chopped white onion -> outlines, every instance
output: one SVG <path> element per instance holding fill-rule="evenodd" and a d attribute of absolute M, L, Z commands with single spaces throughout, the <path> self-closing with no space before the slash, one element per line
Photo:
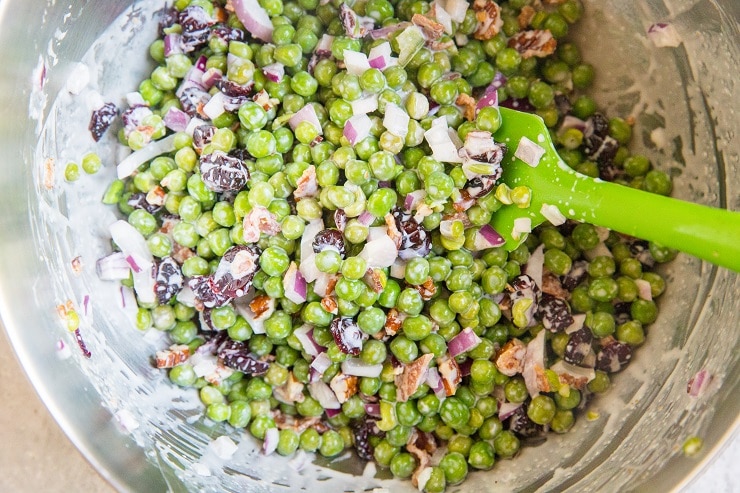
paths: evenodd
<path fill-rule="evenodd" d="M 221 436 L 210 442 L 209 446 L 216 456 L 224 460 L 230 459 L 237 450 L 237 445 L 227 436 Z"/>
<path fill-rule="evenodd" d="M 433 467 L 426 467 L 421 470 L 417 476 L 417 488 L 419 492 L 424 491 L 425 487 L 431 476 L 433 472 Z"/>
<path fill-rule="evenodd" d="M 358 256 L 366 260 L 368 267 L 373 268 L 381 268 L 390 267 L 394 262 L 399 254 L 394 241 L 386 234 L 374 240 L 367 242 Z"/>
<path fill-rule="evenodd" d="M 463 162 L 458 153 L 458 149 L 453 142 L 448 131 L 446 120 L 443 116 L 434 120 L 431 127 L 423 134 L 432 151 L 434 159 L 441 162 L 456 163 Z"/>
<path fill-rule="evenodd" d="M 501 246 L 505 244 L 505 240 L 493 227 L 488 224 L 485 224 L 477 231 L 474 240 L 474 251 L 478 251 Z"/>
<path fill-rule="evenodd" d="M 638 294 L 641 299 L 649 301 L 652 301 L 653 297 L 652 296 L 652 290 L 651 286 L 649 282 L 643 279 L 635 279 L 634 281 L 638 289 Z"/>
<path fill-rule="evenodd" d="M 210 99 L 203 107 L 203 113 L 207 116 L 212 120 L 214 120 L 220 116 L 226 111 L 224 105 L 227 101 L 227 97 L 224 93 L 219 91 L 214 94 Z"/>
<path fill-rule="evenodd" d="M 321 406 L 326 410 L 333 410 L 340 409 L 341 405 L 336 396 L 329 386 L 329 385 L 319 379 L 318 381 L 314 382 L 308 384 L 308 389 L 311 396 L 318 401 Z"/>
<path fill-rule="evenodd" d="M 390 267 L 390 271 L 389 273 L 391 277 L 398 279 L 404 279 L 407 262 L 400 258 L 397 258 L 394 262 Z"/>
<path fill-rule="evenodd" d="M 532 167 L 537 167 L 546 150 L 523 135 L 519 142 L 516 150 L 514 156 Z"/>
<path fill-rule="evenodd" d="M 323 135 L 323 131 L 314 107 L 312 103 L 307 103 L 302 109 L 297 112 L 290 118 L 289 123 L 290 127 L 294 130 L 302 121 L 307 121 L 313 125 L 318 131 L 319 135 Z"/>
<path fill-rule="evenodd" d="M 434 9 L 435 15 L 437 22 L 443 26 L 445 31 L 448 35 L 452 35 L 453 31 L 451 15 L 443 8 L 443 4 L 441 0 L 436 0 L 434 4 Z"/>
<path fill-rule="evenodd" d="M 372 123 L 368 116 L 364 114 L 357 114 L 346 121 L 343 131 L 343 136 L 349 141 L 352 146 L 360 142 L 369 136 L 372 125 Z"/>
<path fill-rule="evenodd" d="M 314 359 L 309 367 L 320 375 L 323 375 L 326 370 L 331 366 L 331 360 L 325 352 L 320 352 Z"/>
<path fill-rule="evenodd" d="M 522 403 L 501 402 L 498 411 L 498 416 L 500 420 L 504 420 L 512 416 L 522 405 Z"/>
<path fill-rule="evenodd" d="M 564 224 L 567 218 L 562 214 L 557 206 L 549 204 L 543 203 L 540 212 L 552 225 L 557 226 Z"/>
<path fill-rule="evenodd" d="M 235 13 L 248 32 L 253 36 L 267 43 L 272 43 L 273 25 L 269 15 L 263 7 L 259 4 L 257 0 L 232 0 L 231 3 Z"/>
<path fill-rule="evenodd" d="M 266 431 L 265 436 L 263 444 L 263 451 L 264 455 L 271 455 L 277 448 L 279 440 L 279 429 L 270 427 Z"/>
<path fill-rule="evenodd" d="M 540 391 L 537 378 L 538 370 L 542 372 L 546 369 L 545 362 L 545 330 L 540 330 L 536 337 L 529 342 L 526 347 L 526 351 L 524 359 L 524 365 L 522 373 L 528 393 L 532 397 L 536 397 Z"/>
<path fill-rule="evenodd" d="M 458 23 L 464 22 L 469 5 L 468 0 L 447 0 L 445 5 L 445 9 L 453 20 Z"/>
<path fill-rule="evenodd" d="M 393 63 L 391 54 L 392 54 L 390 43 L 384 42 L 372 48 L 368 55 L 368 60 L 369 64 L 372 68 L 376 68 L 380 70 L 383 70 L 388 67 Z"/>
<path fill-rule="evenodd" d="M 359 77 L 366 71 L 370 69 L 371 67 L 368 61 L 368 56 L 363 53 L 345 49 L 343 52 L 345 66 L 348 73 L 355 75 Z"/>
<path fill-rule="evenodd" d="M 299 304 L 306 301 L 307 291 L 307 286 L 305 278 L 301 274 L 295 262 L 292 261 L 283 279 L 284 295 L 288 299 L 294 303 Z"/>
<path fill-rule="evenodd" d="M 372 94 L 355 100 L 350 103 L 354 116 L 365 115 L 373 112 L 378 109 L 378 94 Z"/>
<path fill-rule="evenodd" d="M 359 358 L 349 358 L 341 363 L 341 371 L 346 375 L 351 375 L 361 377 L 375 378 L 380 376 L 383 368 L 383 364 L 368 364 Z"/>
<path fill-rule="evenodd" d="M 531 218 L 515 218 L 511 237 L 518 240 L 522 234 L 526 234 L 531 232 Z"/>
<path fill-rule="evenodd" d="M 121 252 L 115 252 L 107 256 L 99 259 L 96 263 L 96 269 L 99 279 L 104 280 L 121 280 L 129 278 L 130 266 L 125 255 Z"/>
<path fill-rule="evenodd" d="M 141 149 L 132 153 L 120 162 L 117 167 L 117 175 L 118 179 L 123 179 L 131 175 L 143 164 L 161 155 L 175 150 L 174 143 L 175 133 L 162 139 L 151 142 Z"/>
<path fill-rule="evenodd" d="M 573 323 L 565 329 L 566 334 L 570 334 L 579 330 L 584 326 L 586 315 L 584 314 L 576 314 L 572 315 Z"/>
<path fill-rule="evenodd" d="M 544 250 L 544 245 L 540 244 L 532 253 L 525 266 L 525 273 L 534 280 L 535 284 L 539 287 L 543 287 L 543 282 Z"/>
<path fill-rule="evenodd" d="M 408 126 L 410 119 L 409 115 L 406 112 L 396 105 L 392 103 L 387 103 L 385 109 L 385 113 L 383 121 L 383 126 L 392 134 L 402 138 L 406 138 L 408 131 Z"/>
<path fill-rule="evenodd" d="M 294 330 L 294 334 L 299 341 L 300 341 L 304 351 L 310 356 L 318 356 L 319 354 L 324 348 L 316 343 L 312 335 L 314 328 L 307 324 L 303 324 L 302 326 Z"/>

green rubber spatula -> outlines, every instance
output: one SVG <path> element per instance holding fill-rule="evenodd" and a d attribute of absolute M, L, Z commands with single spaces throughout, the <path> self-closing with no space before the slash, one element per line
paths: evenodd
<path fill-rule="evenodd" d="M 508 149 L 502 164 L 504 172 L 501 180 L 510 187 L 527 186 L 532 190 L 530 207 L 520 208 L 516 205 L 506 205 L 494 213 L 491 225 L 505 240 L 504 248 L 510 251 L 519 246 L 526 237 L 526 232 L 547 220 L 545 216 L 558 222 L 568 218 L 600 226 L 684 252 L 717 265 L 740 272 L 740 213 L 705 206 L 674 199 L 585 176 L 573 170 L 560 158 L 553 145 L 547 128 L 539 116 L 500 107 L 502 125 L 494 135 L 494 141 L 505 143 Z M 534 166 L 518 158 L 515 154 L 522 156 Z M 523 136 L 531 142 L 521 143 Z M 544 152 L 538 162 L 536 154 Z"/>

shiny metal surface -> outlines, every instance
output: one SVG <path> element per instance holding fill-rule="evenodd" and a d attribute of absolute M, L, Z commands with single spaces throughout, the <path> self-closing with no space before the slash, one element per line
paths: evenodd
<path fill-rule="evenodd" d="M 109 222 L 114 216 L 97 203 L 100 192 L 92 181 L 65 186 L 60 178 L 66 160 L 87 150 L 67 146 L 76 132 L 84 132 L 90 115 L 82 100 L 62 98 L 72 68 L 111 24 L 122 22 L 118 15 L 137 27 L 125 43 L 108 43 L 98 56 L 104 76 L 90 84 L 104 96 L 114 98 L 123 96 L 148 70 L 143 49 L 153 34 L 152 5 L 128 2 L 20 2 L 0 0 L 0 46 L 11 48 L 0 51 L 0 161 L 5 169 L 0 178 L 0 315 L 22 363 L 40 395 L 73 442 L 117 489 L 124 491 L 286 490 L 276 484 L 317 484 L 318 478 L 275 477 L 285 463 L 273 458 L 256 460 L 246 440 L 229 468 L 208 461 L 208 440 L 229 430 L 192 418 L 199 413 L 193 396 L 177 402 L 162 375 L 152 370 L 149 359 L 156 346 L 130 327 L 123 314 L 97 295 L 108 288 L 94 278 L 94 261 L 107 247 L 106 224 L 84 222 L 87 217 Z M 661 302 L 662 313 L 630 369 L 617 377 L 610 397 L 593 401 L 601 419 L 593 422 L 580 421 L 573 432 L 524 451 L 516 461 L 487 473 L 473 474 L 465 484 L 465 491 L 548 490 L 594 491 L 636 488 L 645 491 L 665 491 L 688 482 L 738 422 L 740 381 L 738 276 L 681 255 L 666 271 L 670 288 Z M 739 146 L 735 135 L 740 104 L 734 93 L 738 53 L 740 6 L 736 1 L 659 1 L 601 2 L 592 0 L 584 2 L 590 14 L 576 36 L 581 37 L 585 59 L 597 65 L 599 77 L 594 91 L 613 114 L 637 116 L 638 146 L 663 168 L 676 174 L 676 194 L 679 198 L 740 210 Z M 60 322 L 55 307 L 69 299 L 78 301 L 85 292 L 95 295 L 95 321 L 82 329 L 94 357 L 84 360 Z M 643 35 L 648 24 L 661 20 L 672 20 L 685 41 L 676 49 L 652 47 Z M 715 375 L 714 383 L 701 399 L 691 400 L 685 390 L 688 379 L 702 367 Z M 688 435 L 702 436 L 706 447 L 698 460 L 682 457 L 679 446 Z M 115 418 L 123 409 L 132 414 L 140 426 L 129 434 L 120 431 Z M 214 472 L 210 479 L 181 471 L 195 461 L 206 461 Z M 72 357 L 60 361 L 55 346 L 60 339 L 71 346 Z M 45 185 L 48 158 L 56 159 L 54 187 Z M 80 276 L 71 271 L 70 259 L 82 254 L 84 269 Z M 341 479 L 324 484 L 335 490 L 361 481 Z M 115 163 L 114 150 L 98 151 Z M 99 179 L 113 176 L 111 163 Z M 352 463 L 339 466 L 352 471 Z"/>

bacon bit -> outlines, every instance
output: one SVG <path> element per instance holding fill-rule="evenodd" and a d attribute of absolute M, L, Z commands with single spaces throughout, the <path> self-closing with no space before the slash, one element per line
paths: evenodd
<path fill-rule="evenodd" d="M 314 165 L 310 165 L 302 174 L 296 183 L 296 188 L 293 194 L 294 199 L 298 201 L 303 198 L 314 197 L 318 194 L 318 185 L 316 175 L 316 170 Z"/>
<path fill-rule="evenodd" d="M 363 276 L 363 280 L 367 286 L 371 288 L 375 293 L 381 293 L 385 288 L 386 282 L 385 275 L 382 270 L 376 269 L 368 268 L 364 277 Z"/>
<path fill-rule="evenodd" d="M 228 19 L 228 15 L 225 9 L 218 6 L 217 5 L 214 9 L 214 14 L 213 16 L 216 21 L 217 22 L 221 23 L 225 23 Z"/>
<path fill-rule="evenodd" d="M 156 365 L 157 369 L 172 368 L 186 361 L 190 355 L 190 348 L 186 345 L 171 345 L 168 350 L 157 351 L 155 357 Z"/>
<path fill-rule="evenodd" d="M 475 0 L 473 3 L 473 8 L 478 21 L 478 25 L 474 34 L 474 38 L 480 40 L 487 40 L 492 38 L 498 34 L 503 24 L 500 12 L 500 7 L 492 0 Z"/>
<path fill-rule="evenodd" d="M 557 46 L 557 40 L 554 38 L 549 30 L 531 30 L 520 32 L 509 39 L 508 46 L 515 49 L 526 59 L 532 57 L 545 57 L 554 53 Z"/>
<path fill-rule="evenodd" d="M 78 346 L 82 352 L 85 357 L 89 359 L 92 355 L 88 349 L 83 339 L 82 338 L 80 328 L 76 328 L 74 332 L 76 341 Z"/>
<path fill-rule="evenodd" d="M 328 281 L 327 283 L 326 294 L 327 296 L 332 294 L 338 281 L 339 277 L 340 276 L 331 276 Z"/>
<path fill-rule="evenodd" d="M 510 377 L 522 372 L 524 368 L 524 357 L 526 353 L 526 346 L 520 340 L 515 338 L 508 342 L 497 352 L 496 356 L 495 363 L 499 371 L 503 374 Z"/>
<path fill-rule="evenodd" d="M 54 180 L 55 162 L 54 158 L 49 157 L 44 162 L 44 169 L 43 184 L 46 189 L 51 190 L 54 186 Z"/>
<path fill-rule="evenodd" d="M 267 311 L 274 307 L 271 299 L 268 295 L 259 295 L 252 300 L 249 305 L 250 310 L 255 314 L 255 317 L 259 317 Z"/>
<path fill-rule="evenodd" d="M 413 286 L 420 294 L 423 300 L 426 301 L 430 300 L 435 294 L 437 289 L 432 278 L 428 277 L 421 285 L 415 285 Z"/>
<path fill-rule="evenodd" d="M 429 17 L 417 13 L 412 16 L 411 22 L 422 29 L 427 38 L 434 40 L 439 39 L 444 33 L 444 26 Z"/>
<path fill-rule="evenodd" d="M 149 204 L 157 206 L 163 206 L 165 202 L 166 193 L 162 187 L 156 185 L 151 191 L 146 194 L 146 200 Z"/>
<path fill-rule="evenodd" d="M 265 111 L 270 111 L 274 107 L 278 105 L 280 101 L 275 98 L 271 98 L 267 92 L 263 89 L 254 95 L 252 99 L 256 103 L 262 106 Z"/>
<path fill-rule="evenodd" d="M 433 354 L 425 354 L 409 364 L 402 367 L 402 373 L 395 377 L 395 384 L 398 390 L 397 399 L 398 402 L 406 402 L 413 393 L 418 389 L 425 377 L 429 364 L 433 357 Z"/>
<path fill-rule="evenodd" d="M 359 380 L 357 376 L 344 374 L 340 372 L 333 377 L 329 385 L 334 392 L 339 402 L 342 403 L 346 402 L 349 398 L 356 394 L 358 390 L 358 384 Z"/>
<path fill-rule="evenodd" d="M 518 17 L 517 18 L 520 29 L 524 29 L 529 26 L 531 22 L 534 17 L 536 12 L 534 8 L 528 5 L 523 7 Z"/>
<path fill-rule="evenodd" d="M 473 121 L 476 116 L 476 102 L 474 98 L 467 94 L 461 93 L 457 98 L 455 102 L 456 105 L 463 107 L 464 111 L 464 117 L 469 121 Z"/>
<path fill-rule="evenodd" d="M 543 273 L 542 282 L 542 291 L 555 297 L 566 300 L 570 299 L 570 292 L 563 288 L 558 276 L 545 269 Z"/>
<path fill-rule="evenodd" d="M 304 393 L 303 395 L 304 384 L 297 379 L 292 372 L 289 372 L 289 377 L 285 384 L 279 387 L 276 387 L 273 391 L 275 398 L 279 401 L 291 405 L 297 402 L 303 402 L 305 398 Z"/>
<path fill-rule="evenodd" d="M 385 222 L 388 229 L 388 236 L 393 240 L 395 244 L 397 249 L 400 249 L 402 244 L 403 236 L 398 229 L 396 225 L 395 219 L 392 213 L 387 213 L 384 217 Z"/>
<path fill-rule="evenodd" d="M 71 262 L 71 266 L 74 273 L 77 274 L 81 273 L 81 272 L 83 268 L 82 260 L 80 256 L 76 256 L 78 257 L 73 258 Z"/>
<path fill-rule="evenodd" d="M 431 462 L 431 456 L 437 448 L 436 442 L 431 434 L 414 430 L 408 440 L 406 446 L 407 451 L 418 459 L 418 465 L 411 477 L 413 486 L 418 488 L 418 482 L 420 473 L 429 466 Z"/>
<path fill-rule="evenodd" d="M 182 265 L 186 260 L 195 256 L 195 252 L 191 249 L 174 242 L 173 244 L 172 257 L 178 264 Z"/>
<path fill-rule="evenodd" d="M 168 217 L 164 217 L 162 227 L 158 231 L 164 234 L 170 235 L 175 225 L 180 221 L 173 218 Z"/>
<path fill-rule="evenodd" d="M 387 334 L 392 336 L 396 334 L 401 327 L 403 319 L 401 317 L 397 309 L 393 308 L 387 312 L 386 322 L 384 327 Z"/>
<path fill-rule="evenodd" d="M 335 315 L 338 314 L 338 305 L 336 299 L 332 296 L 326 296 L 322 298 L 320 304 L 324 310 Z"/>
<path fill-rule="evenodd" d="M 459 366 L 455 359 L 450 357 L 449 355 L 446 355 L 438 360 L 438 370 L 447 396 L 455 395 L 457 386 L 461 382 L 462 378 Z"/>

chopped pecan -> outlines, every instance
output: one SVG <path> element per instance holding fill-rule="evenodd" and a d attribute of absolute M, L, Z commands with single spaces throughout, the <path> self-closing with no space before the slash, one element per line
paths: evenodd
<path fill-rule="evenodd" d="M 413 486 L 418 488 L 419 484 L 419 476 L 431 463 L 431 452 L 428 451 L 426 446 L 428 442 L 426 436 L 420 439 L 420 434 L 429 435 L 429 434 L 422 432 L 421 433 L 415 430 L 408 439 L 406 446 L 407 451 L 416 457 L 418 463 L 417 467 L 412 475 L 412 482 Z M 433 436 L 430 441 L 434 442 Z M 436 442 L 434 447 L 436 451 Z"/>
<path fill-rule="evenodd" d="M 146 194 L 146 201 L 150 204 L 156 206 L 163 206 L 165 202 L 166 194 L 165 190 L 160 186 L 156 186 Z"/>
<path fill-rule="evenodd" d="M 464 108 L 463 113 L 465 118 L 469 121 L 475 120 L 476 114 L 476 102 L 474 98 L 467 94 L 462 93 L 456 98 L 455 104 Z"/>
<path fill-rule="evenodd" d="M 366 285 L 372 289 L 376 293 L 381 293 L 385 289 L 386 281 L 386 277 L 384 272 L 380 269 L 368 268 L 363 279 Z"/>
<path fill-rule="evenodd" d="M 273 394 L 278 401 L 292 405 L 297 402 L 302 402 L 305 398 L 304 393 L 303 395 L 304 384 L 297 379 L 292 372 L 289 372 L 289 376 L 285 384 L 274 388 Z"/>
<path fill-rule="evenodd" d="M 172 368 L 186 361 L 190 355 L 190 348 L 186 345 L 172 345 L 166 350 L 156 352 L 156 368 Z"/>
<path fill-rule="evenodd" d="M 457 386 L 461 381 L 462 377 L 459 366 L 455 359 L 446 354 L 444 357 L 438 360 L 438 369 L 446 395 L 450 396 L 455 394 Z"/>
<path fill-rule="evenodd" d="M 549 392 L 552 390 L 548 379 L 545 373 L 545 369 L 539 365 L 535 365 L 534 368 L 537 384 L 538 389 L 542 392 Z"/>
<path fill-rule="evenodd" d="M 254 243 L 258 242 L 262 233 L 272 236 L 277 235 L 281 230 L 281 225 L 277 220 L 275 215 L 267 209 L 263 207 L 255 207 L 244 217 L 243 224 L 243 237 L 245 242 L 250 243 Z"/>
<path fill-rule="evenodd" d="M 473 6 L 478 24 L 473 38 L 480 40 L 487 40 L 492 38 L 498 34 L 503 24 L 500 8 L 493 0 L 474 0 Z"/>
<path fill-rule="evenodd" d="M 557 40 L 554 38 L 549 30 L 530 30 L 520 32 L 509 39 L 508 46 L 515 49 L 521 54 L 523 58 L 538 57 L 545 57 L 554 53 L 557 46 Z"/>
<path fill-rule="evenodd" d="M 411 22 L 420 27 L 428 39 L 437 40 L 444 34 L 444 26 L 431 18 L 417 13 L 412 16 Z"/>
<path fill-rule="evenodd" d="M 459 220 L 463 223 L 464 230 L 469 228 L 472 227 L 472 223 L 469 218 L 466 212 L 456 211 L 458 212 L 445 214 L 442 216 L 442 220 L 448 220 L 452 221 Z"/>
<path fill-rule="evenodd" d="M 413 286 L 420 294 L 423 300 L 426 301 L 430 300 L 436 293 L 436 286 L 432 278 L 428 277 L 422 284 Z"/>
<path fill-rule="evenodd" d="M 338 305 L 336 300 L 334 296 L 326 296 L 321 299 L 320 304 L 324 310 L 335 315 L 338 313 Z"/>
<path fill-rule="evenodd" d="M 443 51 L 453 47 L 454 45 L 454 41 L 450 39 L 444 41 L 434 40 L 430 40 L 425 43 L 428 48 L 433 51 Z"/>
<path fill-rule="evenodd" d="M 387 213 L 384 217 L 388 232 L 388 236 L 393 240 L 395 244 L 397 249 L 401 248 L 403 240 L 403 234 L 399 231 L 394 215 L 391 213 Z"/>
<path fill-rule="evenodd" d="M 347 375 L 340 372 L 331 379 L 330 386 L 335 394 L 339 403 L 344 403 L 351 397 L 357 393 L 359 380 L 357 376 Z"/>
<path fill-rule="evenodd" d="M 522 8 L 517 18 L 520 29 L 524 29 L 529 26 L 536 13 L 535 9 L 531 6 L 527 5 Z"/>
<path fill-rule="evenodd" d="M 265 295 L 257 295 L 249 304 L 250 308 L 256 317 L 259 317 L 267 311 L 274 308 L 274 304 L 269 296 Z"/>
<path fill-rule="evenodd" d="M 269 111 L 278 104 L 280 103 L 279 99 L 275 98 L 271 98 L 267 92 L 263 89 L 256 93 L 253 97 L 253 101 L 258 104 L 262 106 L 265 111 Z"/>
<path fill-rule="evenodd" d="M 429 364 L 434 355 L 430 353 L 423 355 L 409 364 L 402 367 L 402 373 L 395 377 L 395 384 L 397 388 L 397 400 L 400 402 L 406 402 L 413 393 L 418 389 L 425 377 Z"/>
<path fill-rule="evenodd" d="M 204 377 L 206 381 L 213 385 L 218 385 L 233 374 L 235 370 L 229 367 L 224 364 L 223 360 L 219 359 L 216 366 L 215 370 L 210 374 Z"/>
<path fill-rule="evenodd" d="M 294 199 L 299 200 L 302 198 L 311 197 L 315 197 L 318 193 L 318 186 L 315 166 L 311 165 L 304 171 L 296 183 L 296 188 L 293 194 Z"/>
<path fill-rule="evenodd" d="M 524 359 L 526 352 L 526 346 L 519 340 L 514 338 L 503 346 L 497 353 L 495 363 L 498 369 L 501 373 L 510 377 L 522 372 L 524 368 Z"/>
<path fill-rule="evenodd" d="M 191 249 L 183 246 L 177 243 L 173 243 L 172 257 L 177 263 L 181 265 L 188 259 L 195 256 L 195 252 Z"/>
<path fill-rule="evenodd" d="M 386 318 L 386 322 L 384 327 L 387 334 L 392 336 L 396 334 L 401 327 L 403 320 L 400 313 L 394 307 L 388 311 Z"/>
<path fill-rule="evenodd" d="M 543 273 L 542 282 L 542 289 L 543 293 L 549 294 L 557 298 L 568 300 L 570 297 L 570 292 L 563 288 L 559 278 L 548 270 L 545 269 Z"/>

